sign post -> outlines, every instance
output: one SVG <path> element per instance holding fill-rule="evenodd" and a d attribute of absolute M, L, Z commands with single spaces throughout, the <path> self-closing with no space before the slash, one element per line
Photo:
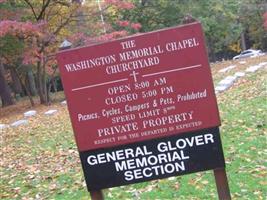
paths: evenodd
<path fill-rule="evenodd" d="M 98 191 L 89 191 L 90 193 L 91 199 L 94 200 L 104 200 L 104 196 L 102 191 L 100 190 L 96 190 Z"/>
<path fill-rule="evenodd" d="M 91 193 L 92 199 L 103 199 L 101 189 L 191 173 L 208 170 L 214 170 L 217 186 L 226 181 L 218 169 L 225 169 L 225 164 L 219 130 L 220 122 L 218 109 L 205 46 L 203 33 L 200 23 L 196 22 L 187 25 L 161 30 L 87 47 L 61 51 L 57 56 L 72 124 L 88 189 Z"/>
<path fill-rule="evenodd" d="M 222 200 L 231 200 L 230 190 L 228 184 L 227 176 L 226 173 L 225 168 L 221 168 L 219 169 L 215 169 L 214 171 L 214 175 L 216 183 L 217 190 L 219 199 Z"/>

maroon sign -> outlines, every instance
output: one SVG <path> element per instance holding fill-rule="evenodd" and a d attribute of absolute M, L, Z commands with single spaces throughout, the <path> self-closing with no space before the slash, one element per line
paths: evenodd
<path fill-rule="evenodd" d="M 220 122 L 210 69 L 207 57 L 201 25 L 197 23 L 182 26 L 130 37 L 110 42 L 82 48 L 62 51 L 57 56 L 71 119 L 79 151 L 84 151 L 116 146 L 188 132 L 213 127 L 219 126 Z"/>
<path fill-rule="evenodd" d="M 82 48 L 62 51 L 57 56 L 72 123 L 88 190 L 95 190 L 184 174 L 212 169 L 224 168 L 225 164 L 218 127 L 220 123 L 217 105 L 201 27 L 198 22 L 183 26 L 157 31 L 110 42 Z"/>

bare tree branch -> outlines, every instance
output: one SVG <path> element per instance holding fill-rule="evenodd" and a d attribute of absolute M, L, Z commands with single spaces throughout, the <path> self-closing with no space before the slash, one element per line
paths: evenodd
<path fill-rule="evenodd" d="M 28 1 L 30 0 L 23 0 L 27 3 L 25 4 L 28 4 L 31 9 L 34 16 L 36 20 L 37 22 L 38 20 L 38 18 L 36 13 L 33 7 L 33 5 Z"/>
<path fill-rule="evenodd" d="M 37 18 L 38 21 L 42 19 L 43 19 L 46 9 L 49 5 L 51 1 L 52 0 L 47 0 L 45 4 L 43 5 L 40 13 L 38 17 Z"/>
<path fill-rule="evenodd" d="M 55 35 L 57 35 L 62 29 L 63 28 L 70 22 L 72 17 L 71 18 L 71 14 L 70 16 L 66 18 L 66 20 L 59 25 L 56 29 L 45 42 L 44 41 L 39 51 L 39 53 L 43 52 L 45 49 L 49 44 L 54 36 Z"/>

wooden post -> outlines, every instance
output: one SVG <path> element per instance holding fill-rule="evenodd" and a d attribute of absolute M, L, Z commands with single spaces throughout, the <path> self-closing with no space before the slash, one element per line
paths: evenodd
<path fill-rule="evenodd" d="M 101 190 L 96 190 L 98 191 L 90 191 L 90 195 L 92 200 L 104 200 L 104 196 Z"/>
<path fill-rule="evenodd" d="M 231 200 L 230 190 L 228 184 L 227 176 L 226 173 L 225 168 L 214 169 L 214 174 L 216 183 L 217 191 L 219 199 L 220 200 Z"/>

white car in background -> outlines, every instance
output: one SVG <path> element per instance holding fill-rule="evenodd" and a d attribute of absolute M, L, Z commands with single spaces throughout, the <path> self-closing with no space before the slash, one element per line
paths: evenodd
<path fill-rule="evenodd" d="M 255 57 L 259 56 L 264 55 L 261 50 L 257 50 L 250 49 L 243 51 L 238 55 L 234 57 L 233 56 L 233 60 L 237 60 L 238 59 L 250 57 Z"/>

